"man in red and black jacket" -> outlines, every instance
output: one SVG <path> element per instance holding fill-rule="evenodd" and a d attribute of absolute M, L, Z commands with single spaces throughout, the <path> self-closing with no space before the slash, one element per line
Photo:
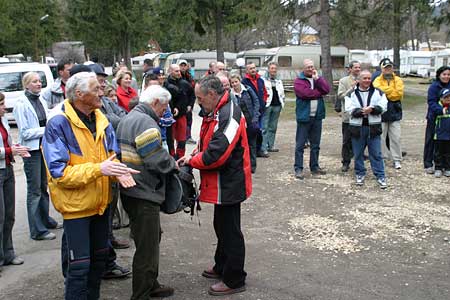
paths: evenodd
<path fill-rule="evenodd" d="M 200 170 L 201 179 L 200 192 L 200 201 L 215 204 L 214 211 L 214 228 L 218 241 L 215 256 L 215 266 L 205 270 L 202 275 L 208 278 L 222 279 L 222 281 L 211 286 L 208 292 L 212 295 L 226 295 L 244 291 L 246 274 L 244 270 L 245 252 L 245 243 L 241 228 L 241 203 L 251 195 L 252 188 L 250 159 L 246 131 L 246 121 L 238 105 L 231 101 L 228 91 L 224 91 L 220 79 L 215 76 L 208 76 L 201 79 L 195 86 L 195 92 L 198 102 L 202 107 L 205 114 L 203 118 L 198 146 L 192 155 L 181 158 L 177 163 L 182 164 L 188 164 Z"/>

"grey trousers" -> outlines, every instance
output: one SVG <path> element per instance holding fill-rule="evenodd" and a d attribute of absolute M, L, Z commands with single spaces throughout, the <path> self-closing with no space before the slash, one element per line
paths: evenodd
<path fill-rule="evenodd" d="M 400 121 L 396 121 L 392 122 L 382 122 L 382 140 L 381 142 L 383 158 L 395 161 L 402 161 L 401 138 L 401 130 Z M 387 134 L 389 136 L 390 150 L 386 147 L 386 138 Z"/>
<path fill-rule="evenodd" d="M 0 267 L 9 263 L 15 258 L 15 256 L 12 239 L 12 231 L 15 220 L 15 181 L 13 167 L 10 165 L 0 170 Z"/>

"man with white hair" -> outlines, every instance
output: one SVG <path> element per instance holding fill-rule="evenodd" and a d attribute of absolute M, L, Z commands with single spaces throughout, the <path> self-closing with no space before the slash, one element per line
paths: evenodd
<path fill-rule="evenodd" d="M 169 104 L 171 96 L 167 90 L 157 85 L 151 85 L 141 94 L 139 104 L 126 116 L 121 120 L 117 129 L 117 133 L 122 152 L 122 161 L 128 166 L 141 172 L 133 176 L 137 185 L 129 189 L 121 189 L 121 197 L 124 207 L 130 218 L 131 231 L 136 247 L 133 262 L 133 291 L 131 299 L 147 299 L 151 297 L 168 297 L 174 293 L 173 288 L 160 285 L 158 281 L 160 222 L 160 206 L 166 199 L 166 176 L 176 170 L 176 162 L 162 146 L 160 128 L 158 124 Z"/>
<path fill-rule="evenodd" d="M 69 254 L 69 262 L 65 282 L 65 300 L 81 299 L 99 299 L 101 277 L 106 265 L 106 261 L 108 253 L 108 205 L 111 200 L 111 177 L 116 177 L 122 186 L 128 188 L 136 185 L 130 174 L 138 172 L 115 160 L 115 156 L 119 151 L 113 127 L 99 109 L 102 103 L 99 97 L 100 86 L 94 73 L 82 72 L 74 75 L 66 82 L 66 95 L 68 99 L 64 101 L 59 111 L 48 121 L 42 142 L 42 147 L 48 173 L 49 187 L 53 204 L 56 210 L 62 214 L 64 219 L 64 233 L 66 240 L 63 244 Z M 68 265 L 63 261 L 63 266 Z"/>
<path fill-rule="evenodd" d="M 309 139 L 310 145 L 310 161 L 309 166 L 312 175 L 322 175 L 327 173 L 319 167 L 319 155 L 322 125 L 322 121 L 325 117 L 325 104 L 323 98 L 330 90 L 330 86 L 324 78 L 319 76 L 317 71 L 314 66 L 314 62 L 309 59 L 305 59 L 303 63 L 303 70 L 294 81 L 294 89 L 296 96 L 296 118 L 297 124 L 296 137 L 295 158 L 294 169 L 296 179 L 304 179 L 303 166 L 304 145 Z"/>

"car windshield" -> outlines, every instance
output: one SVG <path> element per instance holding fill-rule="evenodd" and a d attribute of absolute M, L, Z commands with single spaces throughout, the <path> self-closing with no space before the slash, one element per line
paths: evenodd
<path fill-rule="evenodd" d="M 22 77 L 28 72 L 12 72 L 8 73 L 0 73 L 0 91 L 3 92 L 10 92 L 21 91 L 23 90 L 22 83 Z M 45 78 L 45 73 L 41 71 L 37 71 L 36 73 L 38 73 L 41 79 L 42 84 L 42 88 L 45 88 L 47 85 L 46 76 Z"/>

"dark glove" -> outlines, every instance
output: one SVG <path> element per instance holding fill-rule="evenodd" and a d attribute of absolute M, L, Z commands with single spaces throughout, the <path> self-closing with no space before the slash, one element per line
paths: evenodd
<path fill-rule="evenodd" d="M 351 114 L 354 118 L 362 118 L 364 116 L 361 108 L 356 108 L 358 109 L 354 109 Z"/>

